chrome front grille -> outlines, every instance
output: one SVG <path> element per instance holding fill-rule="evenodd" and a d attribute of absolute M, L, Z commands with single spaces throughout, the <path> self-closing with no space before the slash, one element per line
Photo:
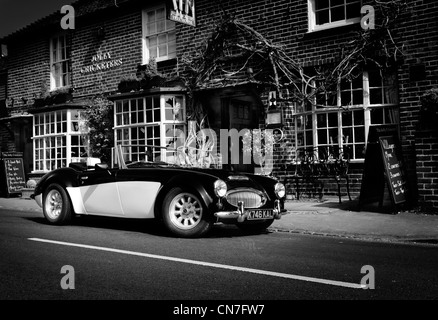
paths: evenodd
<path fill-rule="evenodd" d="M 241 201 L 244 203 L 244 207 L 247 208 L 258 208 L 264 205 L 266 201 L 266 199 L 263 195 L 262 193 L 255 191 L 242 190 L 238 191 L 230 191 L 226 197 L 227 202 L 231 205 L 237 207 L 239 202 Z"/>

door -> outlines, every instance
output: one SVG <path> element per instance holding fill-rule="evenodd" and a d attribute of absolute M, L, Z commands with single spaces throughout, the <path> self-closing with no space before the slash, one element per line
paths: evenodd
<path fill-rule="evenodd" d="M 238 98 L 224 99 L 222 105 L 222 128 L 227 128 L 230 132 L 238 133 L 238 138 L 232 135 L 229 137 L 228 168 L 238 172 L 254 172 L 254 163 L 251 154 L 250 145 L 244 143 L 244 138 L 245 132 L 250 133 L 252 132 L 248 131 L 258 127 L 258 120 L 256 116 L 255 108 L 254 104 L 249 97 L 240 97 Z"/>
<path fill-rule="evenodd" d="M 105 170 L 100 170 L 82 172 L 79 177 L 81 186 L 79 187 L 83 204 L 87 214 L 110 216 L 124 216 L 123 211 L 120 203 L 120 199 L 115 179 L 115 171 Z"/>
<path fill-rule="evenodd" d="M 162 180 L 166 178 L 166 172 L 156 168 L 146 168 L 136 169 L 126 169 L 118 171 L 116 178 L 118 191 L 120 199 L 120 203 L 123 211 L 126 218 L 154 218 L 155 200 L 162 184 Z"/>

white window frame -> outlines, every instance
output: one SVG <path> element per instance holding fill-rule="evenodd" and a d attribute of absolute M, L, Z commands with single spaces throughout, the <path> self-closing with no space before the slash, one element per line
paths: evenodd
<path fill-rule="evenodd" d="M 115 145 L 122 144 L 126 144 L 125 139 L 119 140 L 118 135 L 118 131 L 128 129 L 128 136 L 127 140 L 128 145 L 133 145 L 132 129 L 136 128 L 159 127 L 160 137 L 160 146 L 165 147 L 168 142 L 166 139 L 166 126 L 184 127 L 182 128 L 185 135 L 187 131 L 186 112 L 186 99 L 185 95 L 178 93 L 173 94 L 171 93 L 165 93 L 157 95 L 144 97 L 135 97 L 114 101 L 114 129 Z M 172 120 L 166 119 L 166 100 L 173 97 L 178 97 L 182 101 L 180 110 L 179 111 L 181 115 L 180 119 L 176 120 L 177 119 Z M 146 111 L 146 100 L 150 98 L 154 101 L 154 98 L 159 98 L 160 121 L 147 122 Z M 143 122 L 132 122 L 132 102 L 130 101 L 143 99 Z M 124 101 L 128 101 L 129 110 L 128 115 L 129 119 L 127 124 L 120 124 L 117 118 L 120 114 L 117 110 L 117 103 L 123 103 Z M 123 148 L 125 159 L 125 161 L 141 161 L 135 157 L 138 155 L 129 148 Z M 166 161 L 166 150 L 162 149 L 161 151 L 153 150 L 155 156 L 159 152 L 162 160 Z M 153 139 L 151 137 L 147 138 L 145 133 L 145 140 Z M 121 118 L 123 122 L 123 114 Z"/>
<path fill-rule="evenodd" d="M 86 162 L 89 151 L 88 149 L 85 157 L 72 155 L 72 137 L 75 136 L 86 138 L 86 144 L 88 144 L 88 140 L 87 133 L 83 133 L 89 131 L 83 127 L 81 131 L 79 127 L 84 124 L 80 124 L 80 119 L 76 120 L 72 117 L 73 114 L 82 110 L 78 109 L 64 109 L 35 114 L 33 118 L 33 149 L 35 154 L 36 150 L 37 141 L 40 141 L 42 144 L 38 150 L 43 150 L 42 157 L 37 159 L 34 155 L 33 162 L 34 173 L 47 172 L 57 168 L 67 166 L 72 162 Z M 47 146 L 47 138 L 55 138 L 55 142 L 58 137 L 65 137 L 65 147 L 63 144 L 62 148 L 66 147 L 66 157 L 62 156 L 53 158 L 47 156 L 48 149 L 54 146 Z M 57 126 L 60 122 L 57 116 L 63 112 L 67 113 L 65 122 L 66 130 L 62 130 L 62 122 L 61 125 L 61 129 L 59 132 Z M 46 122 L 47 116 L 53 116 L 54 122 L 53 121 L 54 130 L 47 130 L 47 128 L 52 122 Z M 74 122 L 78 122 L 79 126 L 77 130 L 73 130 L 72 127 Z M 60 166 L 56 165 L 58 160 L 66 161 Z M 42 161 L 42 168 L 36 165 L 38 161 Z M 43 119 L 43 122 L 36 122 L 36 117 Z M 54 165 L 48 165 L 47 161 L 54 161 Z M 56 145 L 54 150 L 58 150 L 61 146 Z M 43 132 L 38 130 L 42 128 Z M 87 145 L 82 145 L 86 148 L 87 148 Z"/>
<path fill-rule="evenodd" d="M 361 19 L 361 14 L 359 9 L 358 14 L 357 12 L 358 17 L 349 19 L 335 21 L 333 22 L 326 23 L 322 25 L 317 25 L 316 22 L 315 5 L 315 1 L 319 1 L 317 0 L 308 0 L 308 28 L 309 32 L 314 32 L 328 29 L 340 27 L 355 24 L 360 23 Z M 361 6 L 362 5 L 362 1 L 360 1 Z"/>
<path fill-rule="evenodd" d="M 51 90 L 54 90 L 71 86 L 71 47 L 69 50 L 68 36 L 64 34 L 58 34 L 50 39 L 50 86 Z M 56 77 L 60 76 L 56 74 L 55 64 L 63 63 L 67 61 L 67 69 L 65 73 L 67 76 L 67 83 L 63 83 L 61 75 L 61 83 L 58 87 L 57 85 L 57 81 Z M 56 40 L 57 42 L 57 47 L 59 51 L 60 46 L 59 46 L 61 36 L 64 40 L 64 47 L 66 58 L 55 61 L 53 54 L 54 49 L 53 45 L 53 41 Z"/>
<path fill-rule="evenodd" d="M 294 113 L 295 137 L 294 135 L 297 154 L 297 158 L 300 149 L 307 149 L 311 146 L 314 152 L 313 156 L 318 158 L 318 151 L 319 147 L 324 147 L 328 144 L 319 143 L 318 131 L 325 128 L 318 128 L 318 115 L 332 113 L 337 113 L 337 137 L 343 137 L 343 130 L 350 127 L 342 123 L 342 112 L 349 112 L 353 113 L 357 111 L 364 111 L 364 119 L 365 139 L 364 144 L 367 145 L 368 134 L 370 126 L 375 124 L 372 123 L 371 114 L 373 110 L 393 110 L 396 112 L 394 121 L 389 122 L 392 124 L 399 124 L 398 104 L 399 102 L 398 92 L 395 93 L 394 99 L 391 103 L 371 104 L 369 80 L 369 71 L 364 71 L 362 75 L 363 89 L 363 104 L 342 106 L 341 99 L 341 89 L 338 85 L 337 92 L 337 106 L 330 107 L 318 108 L 313 104 L 311 110 L 304 110 L 297 112 L 297 105 Z M 305 121 L 306 116 L 311 116 L 311 124 L 312 128 L 306 127 L 306 131 L 312 131 L 312 143 L 307 143 L 303 146 L 298 146 L 299 133 L 303 133 L 303 131 L 298 129 L 298 125 L 299 121 Z M 331 146 L 342 152 L 346 145 L 354 147 L 363 143 L 356 141 L 354 137 L 347 142 L 339 140 Z M 361 158 L 357 156 L 349 161 L 362 163 L 365 158 Z M 362 127 L 362 125 L 355 126 L 354 121 L 351 126 L 352 130 L 356 127 Z M 383 81 L 383 88 L 388 88 Z M 380 124 L 390 124 L 384 120 L 385 123 L 377 123 Z M 396 84 L 392 87 L 397 90 Z M 377 86 L 375 89 L 381 88 Z M 304 130 L 304 136 L 306 135 Z"/>
<path fill-rule="evenodd" d="M 165 5 L 161 5 L 163 6 L 158 6 L 146 8 L 142 10 L 142 39 L 143 55 L 142 60 L 143 64 L 148 64 L 151 58 L 149 53 L 149 49 L 147 45 L 147 37 L 149 36 L 148 29 L 148 12 L 155 11 L 161 9 L 165 9 L 165 19 L 166 27 L 163 33 L 176 32 L 176 25 L 174 21 L 167 19 L 167 9 Z M 176 58 L 176 33 L 175 35 L 175 53 L 168 55 L 160 57 L 157 56 L 154 60 L 158 62 L 172 59 Z M 171 24 L 175 27 L 167 29 L 167 24 Z M 159 34 L 161 33 L 157 33 L 157 35 Z"/>

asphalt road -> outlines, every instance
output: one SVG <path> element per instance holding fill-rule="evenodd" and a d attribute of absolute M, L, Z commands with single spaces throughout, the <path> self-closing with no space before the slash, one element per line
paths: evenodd
<path fill-rule="evenodd" d="M 424 299 L 436 299 L 438 291 L 438 248 L 434 246 L 392 244 L 276 232 L 250 236 L 242 234 L 235 226 L 217 225 L 208 237 L 201 239 L 181 239 L 170 237 L 156 222 L 148 221 L 85 217 L 77 219 L 69 226 L 52 226 L 47 224 L 39 212 L 0 211 L 0 300 L 49 299 L 75 300 L 90 299 L 111 299 L 170 300 L 180 307 L 179 301 L 193 301 L 246 300 L 256 304 L 265 301 L 277 300 Z M 364 290 L 360 285 L 364 276 L 364 286 L 375 286 Z M 364 266 L 373 267 L 361 271 Z"/>

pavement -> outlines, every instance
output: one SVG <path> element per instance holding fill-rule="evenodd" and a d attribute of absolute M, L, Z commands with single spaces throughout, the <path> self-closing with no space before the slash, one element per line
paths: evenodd
<path fill-rule="evenodd" d="M 438 214 L 434 215 L 418 213 L 411 211 L 405 211 L 394 214 L 384 208 L 380 208 L 376 205 L 370 204 L 358 211 L 357 199 L 352 201 L 344 200 L 340 204 L 337 197 L 326 197 L 319 201 L 314 199 L 298 200 L 287 200 L 284 207 L 289 211 L 279 220 L 275 220 L 270 229 L 271 231 L 297 233 L 365 240 L 373 241 L 398 242 L 414 244 L 438 245 Z M 0 198 L 0 208 L 19 211 L 35 212 L 42 215 L 42 211 L 34 200 L 20 197 L 12 197 L 10 198 Z"/>

